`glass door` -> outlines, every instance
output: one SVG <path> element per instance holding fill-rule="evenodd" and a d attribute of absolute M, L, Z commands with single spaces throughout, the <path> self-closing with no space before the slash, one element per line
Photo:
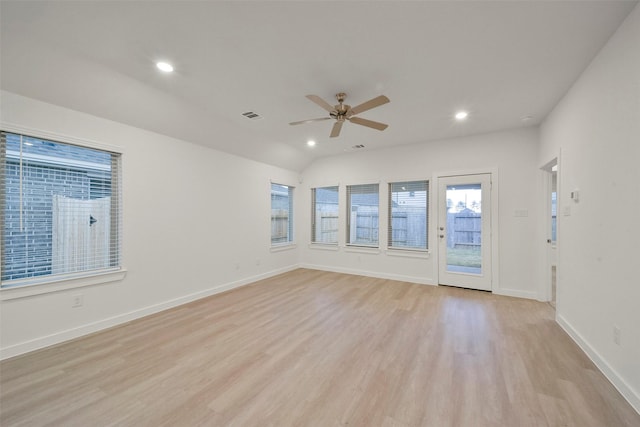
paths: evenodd
<path fill-rule="evenodd" d="M 439 177 L 439 201 L 438 230 L 439 284 L 484 290 L 491 290 L 491 203 L 490 199 L 491 181 L 491 174 L 480 174 L 443 177 Z"/>

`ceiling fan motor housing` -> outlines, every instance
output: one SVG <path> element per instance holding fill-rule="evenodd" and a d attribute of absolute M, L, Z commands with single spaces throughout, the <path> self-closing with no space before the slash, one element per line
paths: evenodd
<path fill-rule="evenodd" d="M 335 110 L 332 112 L 330 112 L 331 117 L 338 120 L 343 121 L 345 117 L 351 109 L 351 106 L 343 103 L 346 98 L 347 94 L 342 92 L 337 94 L 336 93 L 336 98 L 339 104 L 334 106 Z"/>
<path fill-rule="evenodd" d="M 326 117 L 299 121 L 290 123 L 290 125 L 297 125 L 305 123 L 327 120 L 333 118 L 335 121 L 330 137 L 337 137 L 340 133 L 342 126 L 345 121 L 379 130 L 385 130 L 388 125 L 354 116 L 358 114 L 389 102 L 387 96 L 381 95 L 363 103 L 358 105 L 352 109 L 350 105 L 344 104 L 346 97 L 346 93 L 342 92 L 336 94 L 337 105 L 332 106 L 317 95 L 306 95 L 307 98 L 329 112 L 330 117 Z"/>

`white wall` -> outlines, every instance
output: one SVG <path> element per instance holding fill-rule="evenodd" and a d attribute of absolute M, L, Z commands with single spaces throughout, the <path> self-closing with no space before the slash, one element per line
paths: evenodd
<path fill-rule="evenodd" d="M 558 246 L 559 254 L 557 308 L 558 321 L 582 347 L 640 413 L 640 281 L 639 277 L 640 229 L 637 225 L 640 211 L 640 7 L 637 6 L 571 89 L 541 126 L 540 165 L 560 153 L 560 197 Z M 614 324 L 621 329 L 621 344 L 616 346 L 613 338 Z M 569 199 L 569 192 L 579 188 L 580 200 L 576 204 Z M 565 208 L 571 209 L 571 216 L 562 215 Z"/>
<path fill-rule="evenodd" d="M 2 91 L 1 118 L 4 123 L 115 145 L 123 149 L 123 199 L 124 207 L 123 264 L 128 274 L 123 281 L 1 302 L 0 308 L 2 357 L 7 357 L 77 336 L 292 268 L 297 265 L 297 250 L 270 252 L 270 179 L 295 186 L 299 174 L 189 143 Z M 84 307 L 71 308 L 72 295 L 84 294 Z"/>
<path fill-rule="evenodd" d="M 345 155 L 318 159 L 304 171 L 298 199 L 303 205 L 298 211 L 298 229 L 302 266 L 432 284 L 437 284 L 437 266 L 433 255 L 427 259 L 392 256 L 383 250 L 376 254 L 351 252 L 344 248 L 346 228 L 344 218 L 340 223 L 339 237 L 341 245 L 336 252 L 309 247 L 310 235 L 310 187 L 340 185 L 340 213 L 346 212 L 345 186 L 355 184 L 380 183 L 381 201 L 380 218 L 381 226 L 380 231 L 381 248 L 385 249 L 386 207 L 387 183 L 393 181 L 428 179 L 439 173 L 494 170 L 498 172 L 498 186 L 499 208 L 497 212 L 499 227 L 499 257 L 498 286 L 492 290 L 496 293 L 532 298 L 539 297 L 537 258 L 532 242 L 538 238 L 536 194 L 540 190 L 537 185 L 538 132 L 534 127 L 463 138 L 452 139 L 372 151 L 365 150 Z M 429 227 L 429 247 L 436 248 L 436 223 L 431 219 Z M 435 182 L 431 182 L 431 216 L 435 219 L 437 190 Z M 515 210 L 528 210 L 528 217 L 515 217 Z"/>

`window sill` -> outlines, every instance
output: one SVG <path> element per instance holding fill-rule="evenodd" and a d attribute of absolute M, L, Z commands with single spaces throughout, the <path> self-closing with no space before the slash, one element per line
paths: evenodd
<path fill-rule="evenodd" d="M 402 257 L 413 258 L 427 259 L 431 256 L 429 250 L 418 250 L 406 249 L 388 248 L 385 253 L 390 256 Z"/>
<path fill-rule="evenodd" d="M 123 280 L 127 272 L 124 268 L 114 271 L 110 271 L 93 274 L 89 276 L 75 277 L 62 277 L 56 280 L 43 281 L 43 282 L 0 288 L 0 300 L 3 301 L 16 299 L 38 295 L 62 291 Z"/>
<path fill-rule="evenodd" d="M 374 254 L 379 254 L 381 250 L 377 247 L 357 246 L 346 245 L 348 246 L 345 246 L 345 252 L 361 253 Z"/>
<path fill-rule="evenodd" d="M 334 251 L 338 251 L 340 247 L 336 244 L 330 244 L 314 243 L 310 243 L 309 246 L 310 249 L 319 250 Z"/>
<path fill-rule="evenodd" d="M 294 243 L 286 243 L 288 244 L 283 244 L 275 246 L 271 246 L 270 251 L 271 252 L 278 252 L 296 249 L 297 245 Z"/>

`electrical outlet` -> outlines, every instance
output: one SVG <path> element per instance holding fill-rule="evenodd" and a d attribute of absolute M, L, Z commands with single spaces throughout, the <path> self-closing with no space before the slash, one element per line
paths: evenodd
<path fill-rule="evenodd" d="M 615 344 L 620 345 L 621 345 L 621 331 L 619 327 L 615 325 L 613 327 L 613 340 Z"/>
<path fill-rule="evenodd" d="M 83 295 L 81 294 L 77 294 L 79 295 L 74 295 L 72 301 L 72 308 L 75 308 L 83 306 Z"/>

